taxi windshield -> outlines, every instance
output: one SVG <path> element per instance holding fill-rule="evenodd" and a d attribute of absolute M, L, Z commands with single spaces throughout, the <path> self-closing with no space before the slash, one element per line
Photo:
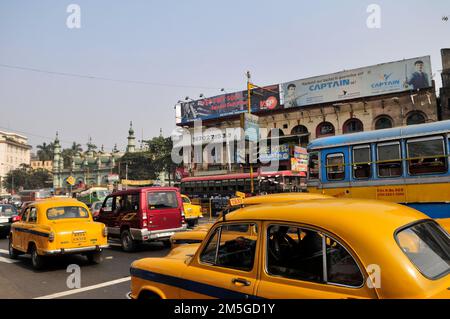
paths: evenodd
<path fill-rule="evenodd" d="M 397 242 L 402 250 L 423 275 L 431 279 L 436 279 L 450 272 L 450 236 L 442 230 L 435 222 L 428 221 L 416 224 L 399 231 L 396 235 Z"/>
<path fill-rule="evenodd" d="M 65 219 L 82 218 L 88 218 L 89 214 L 85 208 L 77 206 L 65 206 L 63 207 L 57 207 L 49 208 L 47 211 L 47 218 L 50 220 L 61 220 Z"/>

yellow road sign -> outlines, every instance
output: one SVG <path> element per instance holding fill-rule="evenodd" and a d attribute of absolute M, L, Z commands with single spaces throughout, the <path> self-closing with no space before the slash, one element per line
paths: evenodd
<path fill-rule="evenodd" d="M 75 184 L 75 178 L 72 176 L 70 176 L 66 178 L 66 183 L 72 186 Z"/>

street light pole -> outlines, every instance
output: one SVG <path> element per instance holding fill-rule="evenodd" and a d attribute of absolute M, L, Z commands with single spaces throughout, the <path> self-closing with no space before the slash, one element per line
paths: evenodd
<path fill-rule="evenodd" d="M 247 99 L 248 109 L 248 113 L 251 114 L 251 93 L 252 85 L 250 81 L 251 81 L 251 76 L 250 71 L 247 71 L 246 76 L 247 74 Z M 253 195 L 254 191 L 253 170 L 253 166 L 251 162 L 250 156 L 250 152 L 249 154 L 250 170 L 250 180 L 251 192 Z M 244 120 L 244 128 L 245 126 L 245 118 Z M 245 138 L 245 131 L 244 133 L 244 140 Z M 250 142 L 249 141 L 249 146 L 250 146 Z M 249 148 L 249 153 L 250 151 L 250 147 Z"/>

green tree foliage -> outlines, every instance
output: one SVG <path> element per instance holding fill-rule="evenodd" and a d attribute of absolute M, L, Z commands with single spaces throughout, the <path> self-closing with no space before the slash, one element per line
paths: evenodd
<path fill-rule="evenodd" d="M 53 160 L 54 148 L 54 143 L 52 142 L 48 144 L 44 142 L 43 144 L 39 145 L 37 145 L 37 155 L 40 161 L 44 161 Z"/>
<path fill-rule="evenodd" d="M 172 177 L 176 166 L 171 159 L 172 142 L 171 138 L 166 138 L 162 136 L 158 136 L 144 142 L 148 145 L 148 150 L 143 152 L 127 153 L 120 159 L 119 168 L 115 171 L 119 173 L 121 179 L 125 179 L 128 171 L 128 179 L 133 180 L 145 180 L 150 179 L 152 180 L 157 178 L 161 172 L 168 172 Z"/>
<path fill-rule="evenodd" d="M 29 165 L 23 164 L 18 168 L 11 171 L 7 174 L 3 182 L 6 189 L 11 190 L 12 188 L 17 192 L 20 188 L 27 189 L 34 189 L 50 187 L 52 182 L 52 176 L 47 170 L 43 169 L 39 169 L 33 170 Z"/>
<path fill-rule="evenodd" d="M 74 142 L 73 142 L 71 147 L 62 150 L 62 155 L 64 163 L 64 167 L 67 168 L 68 168 L 71 166 L 73 157 L 78 153 L 83 151 L 81 144 Z"/>
<path fill-rule="evenodd" d="M 155 179 L 156 177 L 154 166 L 149 156 L 149 152 L 140 152 L 136 153 L 126 153 L 120 160 L 118 170 L 121 179 L 138 180 L 142 180 Z"/>

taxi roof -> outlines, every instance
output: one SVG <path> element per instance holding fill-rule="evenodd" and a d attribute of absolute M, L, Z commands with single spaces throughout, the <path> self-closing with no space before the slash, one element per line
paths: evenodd
<path fill-rule="evenodd" d="M 331 199 L 335 197 L 326 195 L 311 193 L 277 193 L 275 194 L 271 194 L 249 197 L 243 198 L 243 205 L 253 205 L 258 204 L 273 203 L 291 201 L 304 200 L 319 199 Z"/>
<path fill-rule="evenodd" d="M 353 199 L 343 199 L 331 198 L 326 200 L 316 199 L 284 203 L 269 203 L 262 205 L 257 205 L 247 206 L 230 213 L 225 216 L 226 221 L 243 220 L 256 220 L 279 221 L 298 223 L 319 227 L 339 235 L 353 236 L 360 236 L 365 234 L 380 235 L 383 231 L 392 235 L 395 230 L 403 226 L 416 221 L 429 218 L 427 216 L 418 211 L 399 204 L 373 200 Z"/>
<path fill-rule="evenodd" d="M 52 197 L 54 198 L 49 198 L 42 200 L 32 202 L 27 205 L 32 205 L 37 207 L 46 206 L 61 206 L 69 204 L 72 205 L 76 204 L 81 206 L 85 206 L 86 205 L 82 202 L 74 198 L 70 198 Z"/>

